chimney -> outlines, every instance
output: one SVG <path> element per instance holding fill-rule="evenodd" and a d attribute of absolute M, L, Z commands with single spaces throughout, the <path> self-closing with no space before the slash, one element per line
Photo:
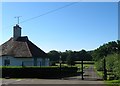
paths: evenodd
<path fill-rule="evenodd" d="M 21 30 L 22 28 L 18 26 L 20 25 L 16 24 L 17 25 L 13 27 L 13 39 L 16 40 L 17 40 L 18 37 L 21 37 Z"/>

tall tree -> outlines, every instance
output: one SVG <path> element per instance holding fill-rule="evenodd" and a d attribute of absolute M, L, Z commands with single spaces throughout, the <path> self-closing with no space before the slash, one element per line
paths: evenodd
<path fill-rule="evenodd" d="M 57 50 L 53 50 L 49 52 L 48 53 L 48 57 L 49 57 L 51 61 L 59 61 L 60 52 L 56 51 Z"/>
<path fill-rule="evenodd" d="M 68 56 L 67 56 L 66 60 L 68 65 L 72 65 L 70 66 L 75 65 L 75 61 L 74 52 L 70 51 L 67 51 Z"/>

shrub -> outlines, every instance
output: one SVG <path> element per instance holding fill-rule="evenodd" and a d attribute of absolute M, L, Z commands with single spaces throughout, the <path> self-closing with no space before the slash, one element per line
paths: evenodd
<path fill-rule="evenodd" d="M 63 77 L 72 76 L 77 74 L 77 67 L 62 67 L 61 69 L 58 67 L 3 67 L 2 70 L 2 76 L 3 78 L 7 77 L 16 78 L 58 78 Z"/>

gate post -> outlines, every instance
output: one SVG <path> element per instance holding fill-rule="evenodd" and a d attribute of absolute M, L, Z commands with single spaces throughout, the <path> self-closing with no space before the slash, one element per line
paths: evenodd
<path fill-rule="evenodd" d="M 82 73 L 82 80 L 84 80 L 83 73 L 83 60 L 81 61 Z"/>
<path fill-rule="evenodd" d="M 103 61 L 104 67 L 104 78 L 103 76 L 104 80 L 107 80 L 107 73 L 106 64 L 106 60 L 104 56 L 104 63 Z"/>

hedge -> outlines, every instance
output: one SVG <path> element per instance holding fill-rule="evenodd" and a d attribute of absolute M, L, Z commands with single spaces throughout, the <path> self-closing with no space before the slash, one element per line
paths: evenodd
<path fill-rule="evenodd" d="M 11 78 L 61 78 L 70 76 L 74 76 L 77 75 L 77 69 L 78 71 L 77 67 L 62 67 L 61 69 L 58 67 L 4 67 L 2 68 L 0 68 L 0 71 L 2 69 L 2 78 L 10 77 Z"/>

